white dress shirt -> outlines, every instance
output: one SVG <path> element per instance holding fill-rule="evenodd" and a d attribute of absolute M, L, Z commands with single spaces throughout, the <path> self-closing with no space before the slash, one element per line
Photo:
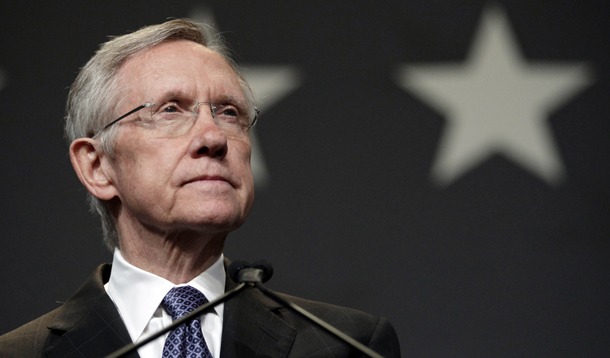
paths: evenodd
<path fill-rule="evenodd" d="M 224 293 L 225 283 L 225 273 L 222 255 L 212 266 L 188 283 L 181 285 L 176 285 L 165 279 L 131 265 L 122 256 L 119 250 L 115 249 L 111 274 L 109 281 L 105 286 L 106 291 L 114 303 L 122 319 L 133 342 L 136 342 L 172 323 L 172 318 L 160 305 L 164 297 L 173 287 L 189 285 L 201 291 L 210 302 Z M 222 332 L 223 314 L 223 304 L 215 306 L 215 312 L 211 311 L 201 317 L 201 324 L 204 337 L 208 347 L 213 357 L 219 358 Z M 138 349 L 138 353 L 141 358 L 161 358 L 165 340 L 169 334 L 168 333 Z"/>

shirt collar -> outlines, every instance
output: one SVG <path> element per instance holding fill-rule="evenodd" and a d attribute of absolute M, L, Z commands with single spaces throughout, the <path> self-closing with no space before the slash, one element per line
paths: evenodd
<path fill-rule="evenodd" d="M 225 282 L 225 271 L 223 263 L 223 255 L 209 268 L 185 285 L 176 285 L 163 278 L 133 266 L 124 259 L 117 247 L 114 252 L 112 269 L 110 278 L 105 287 L 106 291 L 115 304 L 133 341 L 138 339 L 153 316 L 165 296 L 173 287 L 189 285 L 201 291 L 210 302 L 224 294 Z M 214 311 L 223 319 L 223 310 L 217 305 Z"/>

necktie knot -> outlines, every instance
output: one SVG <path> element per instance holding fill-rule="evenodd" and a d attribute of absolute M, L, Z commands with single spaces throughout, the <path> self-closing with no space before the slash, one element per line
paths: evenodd
<path fill-rule="evenodd" d="M 204 304 L 208 302 L 208 301 L 204 294 L 198 290 L 190 286 L 182 286 L 180 287 L 175 287 L 168 292 L 161 303 L 162 307 L 171 315 L 173 320 L 175 320 L 189 313 Z"/>

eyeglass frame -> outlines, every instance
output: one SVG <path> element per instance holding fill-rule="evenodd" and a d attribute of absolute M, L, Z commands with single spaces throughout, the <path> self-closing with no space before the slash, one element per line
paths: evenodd
<path fill-rule="evenodd" d="M 96 133 L 92 138 L 96 137 L 105 130 L 121 120 L 145 108 L 155 105 L 155 101 L 151 101 L 151 102 L 143 104 L 135 108 L 114 120 L 109 123 Z M 255 114 L 251 124 L 244 130 L 248 131 L 251 128 L 257 123 L 258 115 L 260 114 L 260 110 L 256 107 L 254 107 Z M 212 102 L 206 101 L 201 101 L 197 103 L 197 108 L 201 103 L 205 103 L 209 104 L 212 111 L 212 115 L 216 122 L 215 113 L 214 115 L 216 107 Z"/>

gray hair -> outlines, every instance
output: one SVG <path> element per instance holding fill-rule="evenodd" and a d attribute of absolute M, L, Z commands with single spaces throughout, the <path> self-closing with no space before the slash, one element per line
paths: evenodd
<path fill-rule="evenodd" d="M 95 54 L 80 71 L 70 90 L 66 107 L 65 126 L 65 135 L 69 144 L 78 138 L 93 137 L 108 123 L 118 116 L 117 111 L 120 106 L 121 90 L 117 75 L 122 65 L 129 59 L 146 51 L 163 42 L 182 39 L 200 44 L 219 54 L 236 73 L 246 99 L 252 111 L 255 105 L 252 92 L 244 77 L 229 56 L 229 50 L 220 37 L 210 26 L 198 24 L 188 19 L 176 19 L 157 25 L 149 26 L 129 34 L 116 37 L 101 45 Z M 100 215 L 105 245 L 111 250 L 119 246 L 119 239 L 114 219 L 106 202 L 88 193 L 88 201 L 92 212 Z M 117 126 L 113 126 L 99 135 L 102 149 L 110 158 L 114 157 L 113 146 Z"/>

